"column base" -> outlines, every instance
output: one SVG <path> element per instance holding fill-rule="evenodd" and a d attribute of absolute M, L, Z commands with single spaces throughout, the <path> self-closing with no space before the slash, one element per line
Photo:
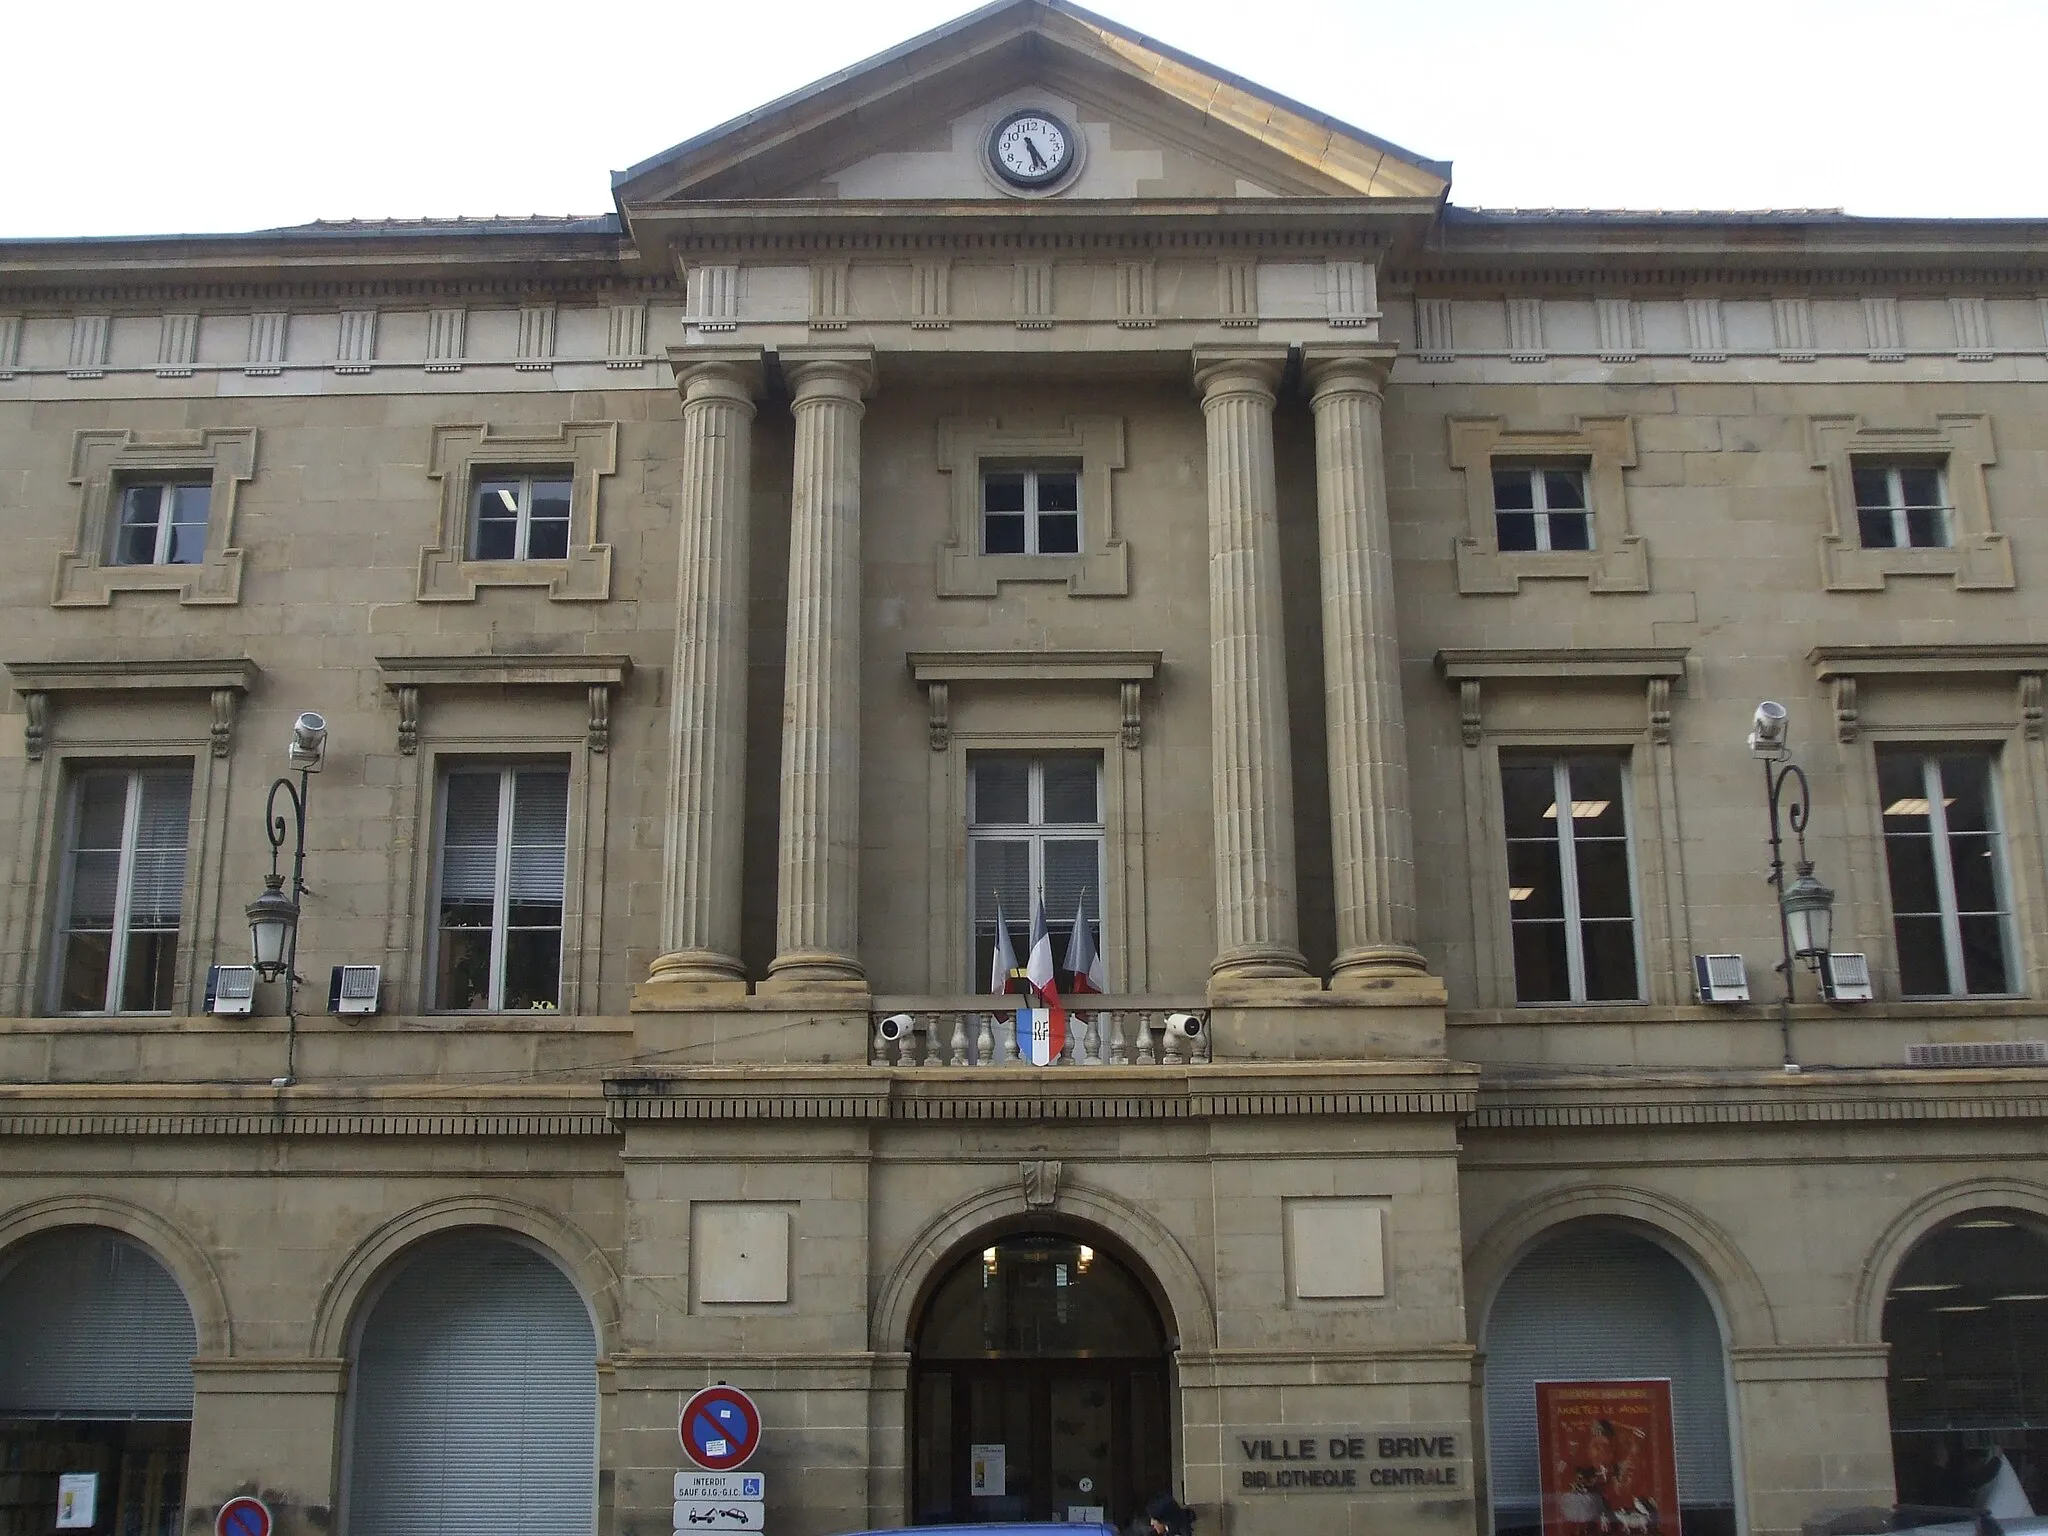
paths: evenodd
<path fill-rule="evenodd" d="M 1208 991 L 1212 1000 L 1224 998 L 1237 1001 L 1289 998 L 1322 991 L 1320 979 L 1309 972 L 1305 958 L 1289 945 L 1242 945 L 1219 954 L 1212 963 Z"/>
<path fill-rule="evenodd" d="M 1448 996 L 1442 979 L 1430 974 L 1421 953 L 1405 945 L 1360 946 L 1341 954 L 1335 961 L 1329 986 L 1332 993 L 1344 993 L 1352 1000 L 1365 1005 L 1444 1005 Z"/>
<path fill-rule="evenodd" d="M 779 954 L 770 964 L 767 975 L 758 985 L 757 992 L 763 995 L 784 995 L 794 993 L 817 993 L 841 999 L 869 995 L 870 989 L 863 969 L 855 958 L 829 951 L 801 950 Z"/>
<path fill-rule="evenodd" d="M 743 967 L 737 959 L 708 949 L 694 948 L 665 953 L 653 960 L 648 978 L 634 988 L 633 1008 L 655 1008 L 743 999 L 748 993 Z"/>

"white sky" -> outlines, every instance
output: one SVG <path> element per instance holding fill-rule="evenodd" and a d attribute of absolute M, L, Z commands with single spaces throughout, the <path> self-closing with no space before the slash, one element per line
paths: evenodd
<path fill-rule="evenodd" d="M 491 0 L 182 0 L 14 0 L 6 15 L 5 139 L 0 141 L 0 237 L 255 229 L 325 218 L 607 212 L 611 172 L 971 9 L 970 0 Z M 2048 218 L 2047 0 L 1098 0 L 1111 18 L 1419 153 L 1456 162 L 1452 199 L 1462 205 L 1648 208 L 1834 206 L 1868 214 Z"/>

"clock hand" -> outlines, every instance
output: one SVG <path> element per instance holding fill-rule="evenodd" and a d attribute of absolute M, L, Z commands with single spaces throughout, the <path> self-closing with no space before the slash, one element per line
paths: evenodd
<path fill-rule="evenodd" d="M 1042 170 L 1046 168 L 1047 164 L 1037 147 L 1034 140 L 1027 136 L 1024 140 L 1024 144 L 1035 170 Z"/>

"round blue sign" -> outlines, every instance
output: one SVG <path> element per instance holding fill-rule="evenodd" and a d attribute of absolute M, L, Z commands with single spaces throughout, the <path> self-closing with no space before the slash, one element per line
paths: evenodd
<path fill-rule="evenodd" d="M 734 1471 L 744 1465 L 758 1447 L 761 1437 L 760 1412 L 746 1392 L 724 1385 L 701 1389 L 684 1404 L 679 1420 L 679 1436 L 683 1450 L 693 1463 L 708 1472 Z"/>

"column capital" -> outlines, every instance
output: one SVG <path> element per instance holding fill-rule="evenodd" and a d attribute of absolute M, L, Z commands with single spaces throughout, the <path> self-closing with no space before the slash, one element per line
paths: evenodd
<path fill-rule="evenodd" d="M 858 404 L 876 387 L 875 355 L 872 348 L 839 346 L 799 346 L 782 348 L 777 353 L 778 363 L 792 391 L 793 405 L 820 398 L 836 398 Z"/>
<path fill-rule="evenodd" d="M 669 347 L 668 358 L 684 402 L 717 397 L 748 406 L 764 392 L 765 371 L 763 350 L 757 346 Z"/>
<path fill-rule="evenodd" d="M 1258 345 L 1226 346 L 1198 346 L 1193 351 L 1193 377 L 1205 403 L 1232 394 L 1264 394 L 1270 403 L 1277 400 L 1277 391 L 1288 360 L 1289 348 L 1282 343 Z"/>
<path fill-rule="evenodd" d="M 1305 346 L 1303 350 L 1303 376 L 1314 405 L 1335 395 L 1365 393 L 1383 397 L 1388 376 L 1399 349 L 1395 344 L 1322 343 Z"/>

